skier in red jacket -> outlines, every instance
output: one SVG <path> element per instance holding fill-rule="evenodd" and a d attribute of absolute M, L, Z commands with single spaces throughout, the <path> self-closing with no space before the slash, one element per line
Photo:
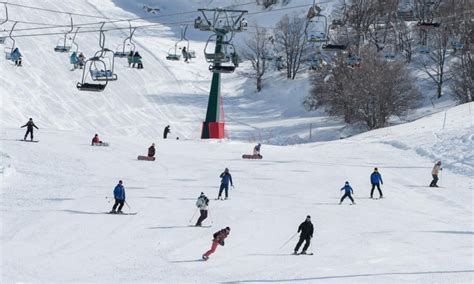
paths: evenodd
<path fill-rule="evenodd" d="M 226 227 L 226 228 L 214 233 L 213 238 L 211 249 L 205 253 L 202 257 L 205 260 L 207 260 L 212 253 L 214 253 L 218 245 L 220 245 L 224 246 L 224 239 L 226 239 L 230 232 L 230 227 Z"/>

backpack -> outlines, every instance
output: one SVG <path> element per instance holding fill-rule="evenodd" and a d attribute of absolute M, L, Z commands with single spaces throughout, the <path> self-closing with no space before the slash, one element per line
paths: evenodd
<path fill-rule="evenodd" d="M 205 196 L 203 196 L 203 199 L 206 205 L 210 204 L 209 203 L 209 199 Z"/>

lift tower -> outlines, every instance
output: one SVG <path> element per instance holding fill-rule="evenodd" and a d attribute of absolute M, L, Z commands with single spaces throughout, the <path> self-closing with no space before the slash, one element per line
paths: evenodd
<path fill-rule="evenodd" d="M 198 9 L 202 16 L 197 17 L 193 26 L 198 30 L 213 33 L 207 41 L 204 53 L 207 62 L 211 63 L 209 70 L 213 73 L 208 104 L 206 118 L 202 125 L 201 139 L 220 139 L 224 138 L 224 114 L 221 105 L 221 73 L 232 73 L 238 65 L 238 56 L 232 42 L 235 33 L 243 31 L 247 29 L 247 23 L 243 18 L 247 10 L 237 10 L 217 8 L 215 9 Z M 210 42 L 215 44 L 214 50 L 207 50 Z"/>

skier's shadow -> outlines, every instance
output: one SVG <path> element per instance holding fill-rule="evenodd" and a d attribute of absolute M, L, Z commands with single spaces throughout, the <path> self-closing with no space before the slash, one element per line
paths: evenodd
<path fill-rule="evenodd" d="M 183 228 L 190 228 L 193 226 L 158 226 L 156 227 L 150 227 L 147 229 L 168 229 Z"/>
<path fill-rule="evenodd" d="M 200 262 L 204 262 L 204 260 L 200 259 L 194 259 L 192 260 L 184 260 L 168 261 L 171 263 L 185 263 Z"/>
<path fill-rule="evenodd" d="M 291 254 L 277 254 L 265 253 L 262 253 L 258 254 L 247 254 L 250 256 L 273 256 L 271 257 L 276 256 L 291 256 Z"/>
<path fill-rule="evenodd" d="M 104 212 L 88 212 L 84 211 L 70 210 L 60 210 L 62 211 L 74 214 L 88 214 L 92 215 L 101 214 L 107 214 Z"/>

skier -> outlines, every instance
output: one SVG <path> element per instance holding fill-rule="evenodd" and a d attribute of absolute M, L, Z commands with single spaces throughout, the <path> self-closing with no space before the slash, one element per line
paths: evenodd
<path fill-rule="evenodd" d="M 380 197 L 381 198 L 383 198 L 383 194 L 381 190 L 380 185 L 381 183 L 383 186 L 383 182 L 381 174 L 378 172 L 378 168 L 374 168 L 374 172 L 371 174 L 370 178 L 372 186 L 370 196 L 370 198 L 373 198 L 373 195 L 375 187 L 377 187 Z"/>
<path fill-rule="evenodd" d="M 352 204 L 355 204 L 355 202 L 351 194 L 353 194 L 353 190 L 351 186 L 350 186 L 348 181 L 346 181 L 344 187 L 341 188 L 341 192 L 343 189 L 345 192 L 345 193 L 342 197 L 340 201 L 339 205 L 342 204 L 342 203 L 347 196 L 352 202 Z"/>
<path fill-rule="evenodd" d="M 184 59 L 184 62 L 189 63 L 188 61 L 189 59 L 188 53 L 185 46 L 184 48 L 183 46 L 182 50 L 182 54 Z"/>
<path fill-rule="evenodd" d="M 217 200 L 218 199 L 221 199 L 222 201 L 222 197 L 221 196 L 224 189 L 225 189 L 225 198 L 227 201 L 228 197 L 228 193 L 229 183 L 230 181 L 231 186 L 234 187 L 231 174 L 229 173 L 229 169 L 227 168 L 226 167 L 224 172 L 220 174 L 221 182 L 221 183 Z"/>
<path fill-rule="evenodd" d="M 306 254 L 306 251 L 310 245 L 311 238 L 313 237 L 314 228 L 312 223 L 311 222 L 311 217 L 308 215 L 303 223 L 301 223 L 299 227 L 297 233 L 301 232 L 299 241 L 298 242 L 294 250 L 294 254 L 298 254 L 298 251 L 303 242 L 305 240 L 305 244 L 301 253 L 302 254 Z"/>
<path fill-rule="evenodd" d="M 33 132 L 34 128 L 39 129 L 34 123 L 32 118 L 29 118 L 29 121 L 24 125 L 20 127 L 22 128 L 27 127 L 27 130 L 24 136 L 24 139 L 23 139 L 25 142 L 28 135 L 29 134 L 30 134 L 30 138 L 32 142 L 34 137 Z"/>
<path fill-rule="evenodd" d="M 208 214 L 208 210 L 209 200 L 205 195 L 202 191 L 196 202 L 196 206 L 199 208 L 200 212 L 200 216 L 198 220 L 197 221 L 196 226 L 202 226 L 202 221 L 203 221 L 207 218 Z"/>
<path fill-rule="evenodd" d="M 164 130 L 164 134 L 163 135 L 164 139 L 167 139 L 167 135 L 171 133 L 170 129 L 170 125 L 167 125 Z"/>
<path fill-rule="evenodd" d="M 224 246 L 224 241 L 228 236 L 230 232 L 230 227 L 226 227 L 226 228 L 214 233 L 213 238 L 211 249 L 205 253 L 202 257 L 205 260 L 207 260 L 212 253 L 214 253 L 218 245 Z"/>
<path fill-rule="evenodd" d="M 135 66 L 136 63 L 137 65 L 137 69 L 143 69 L 143 65 L 141 61 L 141 57 L 142 58 L 138 51 L 137 50 L 133 56 L 133 61 L 132 68 L 136 67 Z"/>
<path fill-rule="evenodd" d="M 19 48 L 15 48 L 11 54 L 11 60 L 15 62 L 15 66 L 21 67 L 22 65 L 22 55 L 19 50 Z"/>
<path fill-rule="evenodd" d="M 153 144 L 148 148 L 148 157 L 154 157 L 155 155 L 155 143 L 151 143 Z"/>
<path fill-rule="evenodd" d="M 74 50 L 70 56 L 70 63 L 73 64 L 73 68 L 76 69 L 78 68 L 78 64 L 79 60 L 76 52 Z"/>
<path fill-rule="evenodd" d="M 254 147 L 253 154 L 254 155 L 262 156 L 260 154 L 261 144 L 259 143 Z"/>
<path fill-rule="evenodd" d="M 133 62 L 134 52 L 132 51 L 130 51 L 127 56 L 127 59 L 129 67 L 131 67 L 131 65 Z"/>
<path fill-rule="evenodd" d="M 114 196 L 115 202 L 112 209 L 113 210 L 108 213 L 115 214 L 122 214 L 123 212 L 121 211 L 123 206 L 125 202 L 125 188 L 124 190 L 122 179 L 121 181 L 120 179 L 118 184 L 114 189 Z M 117 207 L 118 205 L 118 209 L 116 212 Z"/>
<path fill-rule="evenodd" d="M 433 179 L 431 183 L 430 182 L 430 187 L 440 187 L 437 185 L 439 172 L 440 171 L 442 170 L 441 165 L 441 161 L 438 161 L 434 166 L 432 170 L 432 175 Z"/>
<path fill-rule="evenodd" d="M 92 140 L 91 145 L 91 146 L 95 146 L 99 145 L 103 143 L 100 139 L 98 135 L 99 134 L 95 134 Z"/>

